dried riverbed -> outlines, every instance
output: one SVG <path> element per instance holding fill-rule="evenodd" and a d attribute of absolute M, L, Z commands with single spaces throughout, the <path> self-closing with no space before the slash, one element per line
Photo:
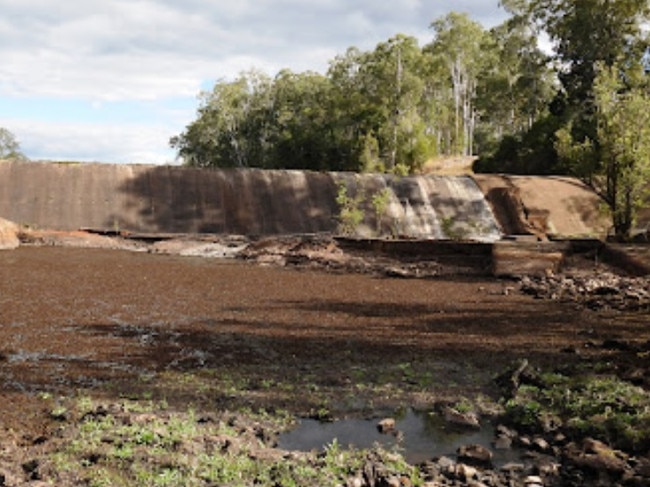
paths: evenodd
<path fill-rule="evenodd" d="M 234 411 L 254 411 L 296 418 L 385 417 L 400 408 L 434 409 L 442 404 L 468 399 L 482 415 L 496 412 L 499 394 L 494 377 L 524 358 L 536 367 L 567 367 L 591 364 L 606 367 L 623 377 L 630 372 L 647 376 L 647 351 L 650 335 L 645 314 L 591 310 L 575 302 L 538 299 L 515 291 L 517 283 L 480 277 L 408 279 L 389 277 L 395 272 L 371 273 L 326 272 L 326 268 L 296 268 L 239 261 L 101 249 L 30 246 L 0 253 L 0 414 L 3 432 L 1 474 L 16 486 L 48 479 L 64 486 L 49 458 L 62 447 L 61 415 L 53 414 L 57 407 L 72 411 L 79 398 L 89 398 L 109 408 L 124 401 L 164 402 L 167 411 L 185 415 L 190 410 L 216 415 Z M 69 431 L 84 418 L 70 413 L 63 422 Z M 254 428 L 242 427 L 241 432 L 255 437 Z M 70 485 L 86 485 L 65 477 Z"/>

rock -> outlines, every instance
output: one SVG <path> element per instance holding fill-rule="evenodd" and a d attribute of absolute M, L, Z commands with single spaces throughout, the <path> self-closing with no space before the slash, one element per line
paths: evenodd
<path fill-rule="evenodd" d="M 522 472 L 525 470 L 526 466 L 522 463 L 513 462 L 509 462 L 501 466 L 500 470 L 504 472 L 514 473 L 515 472 Z"/>
<path fill-rule="evenodd" d="M 458 463 L 455 468 L 455 476 L 461 480 L 467 482 L 471 480 L 476 479 L 478 475 L 477 469 L 473 467 L 463 463 Z"/>
<path fill-rule="evenodd" d="M 0 218 L 0 250 L 11 250 L 16 248 L 20 245 L 20 241 L 18 237 L 18 226 L 14 223 L 4 219 Z"/>
<path fill-rule="evenodd" d="M 537 466 L 537 472 L 541 475 L 546 477 L 550 477 L 557 476 L 560 471 L 561 465 L 552 459 L 545 460 L 547 461 L 542 460 Z"/>
<path fill-rule="evenodd" d="M 40 463 L 38 459 L 34 459 L 23 463 L 21 466 L 26 476 L 31 480 L 39 480 L 41 479 L 39 471 Z"/>
<path fill-rule="evenodd" d="M 642 458 L 637 460 L 637 464 L 635 468 L 636 473 L 641 476 L 645 478 L 650 480 L 650 457 L 646 458 Z"/>
<path fill-rule="evenodd" d="M 531 446 L 536 450 L 543 453 L 549 452 L 551 449 L 551 445 L 544 439 L 540 437 L 537 437 L 533 439 L 532 444 Z"/>
<path fill-rule="evenodd" d="M 613 449 L 602 442 L 589 438 L 583 440 L 582 449 L 573 443 L 569 444 L 564 450 L 564 455 L 566 459 L 578 467 L 598 472 L 620 475 L 630 468 L 627 463 L 628 457 L 622 452 Z"/>
<path fill-rule="evenodd" d="M 474 428 L 480 428 L 480 422 L 478 417 L 476 413 L 472 411 L 461 412 L 454 408 L 450 407 L 446 407 L 443 411 L 443 415 L 445 420 L 449 423 L 460 426 Z"/>
<path fill-rule="evenodd" d="M 518 435 L 517 431 L 506 426 L 502 424 L 499 424 L 496 428 L 496 432 L 498 436 L 502 436 L 507 437 L 513 439 L 517 437 Z"/>
<path fill-rule="evenodd" d="M 491 463 L 493 455 L 491 451 L 482 445 L 476 444 L 472 444 L 459 447 L 457 452 L 459 461 L 465 462 L 472 465 L 487 468 L 491 467 Z"/>
<path fill-rule="evenodd" d="M 384 487 L 402 487 L 402 483 L 399 477 L 391 475 L 383 479 L 383 481 L 381 485 Z"/>
<path fill-rule="evenodd" d="M 391 418 L 384 418 L 378 422 L 377 427 L 378 431 L 383 434 L 386 434 L 394 432 L 396 427 L 396 423 L 395 419 Z"/>
<path fill-rule="evenodd" d="M 364 482 L 362 478 L 358 476 L 356 476 L 348 479 L 346 483 L 346 487 L 362 487 L 364 486 Z"/>
<path fill-rule="evenodd" d="M 404 268 L 405 267 L 390 266 L 385 269 L 384 272 L 387 277 L 402 278 L 406 279 L 407 278 L 412 278 L 417 277 L 417 272 Z"/>
<path fill-rule="evenodd" d="M 524 485 L 527 487 L 544 487 L 544 484 L 542 479 L 538 476 L 527 476 L 524 481 Z"/>
<path fill-rule="evenodd" d="M 438 459 L 436 463 L 438 467 L 442 470 L 448 470 L 452 468 L 456 465 L 456 462 L 452 459 L 446 456 L 443 456 Z"/>
<path fill-rule="evenodd" d="M 527 436 L 519 436 L 516 441 L 517 445 L 523 448 L 530 448 L 532 445 L 532 440 Z"/>
<path fill-rule="evenodd" d="M 499 436 L 494 440 L 493 445 L 496 450 L 510 450 L 512 447 L 512 440 L 510 437 L 504 436 Z"/>
<path fill-rule="evenodd" d="M 525 276 L 520 281 L 520 291 L 539 299 L 550 299 L 568 302 L 575 302 L 595 310 L 606 308 L 622 310 L 628 309 L 637 310 L 650 308 L 650 285 L 647 279 L 620 276 L 609 273 L 601 273 L 595 276 L 585 277 L 568 276 L 561 278 L 550 276 Z"/>

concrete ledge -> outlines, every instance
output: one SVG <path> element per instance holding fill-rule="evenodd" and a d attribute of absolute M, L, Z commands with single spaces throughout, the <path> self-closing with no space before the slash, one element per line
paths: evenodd
<path fill-rule="evenodd" d="M 498 277 L 520 277 L 526 275 L 544 275 L 560 271 L 566 255 L 570 250 L 570 244 L 566 242 L 538 242 L 534 243 L 522 242 L 501 241 L 494 244 L 492 248 L 492 256 L 493 274 Z"/>
<path fill-rule="evenodd" d="M 17 225 L 7 220 L 0 218 L 0 250 L 9 250 L 17 248 L 20 244 L 20 241 L 18 235 L 19 230 Z"/>

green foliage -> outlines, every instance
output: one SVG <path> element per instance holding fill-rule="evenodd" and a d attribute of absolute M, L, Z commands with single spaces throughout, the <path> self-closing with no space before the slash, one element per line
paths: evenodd
<path fill-rule="evenodd" d="M 15 159 L 22 160 L 27 159 L 20 150 L 20 145 L 14 134 L 7 129 L 0 127 L 0 160 L 7 159 Z"/>
<path fill-rule="evenodd" d="M 465 229 L 456 227 L 456 223 L 453 218 L 447 217 L 442 219 L 440 223 L 443 234 L 448 238 L 452 240 L 461 240 L 467 237 L 468 231 Z"/>
<path fill-rule="evenodd" d="M 186 164 L 194 166 L 284 168 L 321 170 L 372 171 L 405 174 L 418 172 L 428 160 L 438 155 L 474 154 L 477 140 L 492 140 L 530 125 L 539 116 L 546 101 L 549 77 L 547 64 L 534 45 L 534 37 L 525 34 L 521 26 L 505 25 L 499 30 L 487 31 L 464 14 L 454 12 L 431 23 L 434 34 L 432 41 L 422 49 L 414 37 L 398 34 L 365 52 L 353 47 L 333 60 L 326 75 L 282 71 L 273 78 L 252 70 L 231 81 L 218 81 L 211 92 L 202 94 L 197 119 L 188 125 L 184 132 L 171 138 L 170 143 Z"/>
<path fill-rule="evenodd" d="M 363 210 L 359 207 L 365 198 L 365 194 L 360 190 L 355 196 L 350 196 L 345 182 L 339 183 L 336 201 L 339 206 L 339 232 L 345 235 L 351 235 L 355 233 L 365 216 Z"/>
<path fill-rule="evenodd" d="M 561 0 L 506 0 L 501 3 L 513 16 L 510 22 L 525 26 L 531 32 L 545 31 L 555 48 L 556 72 L 560 84 L 548 106 L 547 123 L 537 127 L 540 137 L 529 137 L 528 133 L 515 139 L 508 139 L 485 155 L 477 166 L 477 170 L 514 172 L 532 174 L 566 173 L 582 177 L 590 182 L 602 163 L 600 118 L 595 85 L 601 65 L 608 70 L 616 66 L 633 66 L 638 64 L 648 43 L 640 27 L 650 19 L 650 4 L 645 0 L 623 0 L 614 2 Z M 504 162 L 499 168 L 499 158 L 506 156 Z M 533 123 L 529 132 L 537 129 Z"/>
<path fill-rule="evenodd" d="M 376 232 L 379 236 L 382 232 L 382 220 L 385 213 L 388 208 L 391 198 L 391 192 L 388 188 L 384 188 L 384 189 L 373 195 L 371 199 L 372 206 L 374 210 L 375 214 L 376 226 Z"/>
<path fill-rule="evenodd" d="M 639 451 L 650 446 L 650 394 L 645 390 L 614 377 L 604 376 L 580 376 L 572 378 L 557 374 L 543 375 L 544 386 L 521 386 L 515 397 L 506 403 L 506 416 L 518 427 L 534 432 L 543 432 L 545 418 L 552 417 L 561 422 L 561 426 L 567 433 L 579 436 L 589 435 L 607 442 L 615 447 Z"/>
<path fill-rule="evenodd" d="M 366 212 L 364 208 L 371 206 L 373 210 L 375 221 L 375 232 L 377 237 L 383 233 L 383 220 L 389 205 L 392 193 L 387 187 L 370 195 L 369 196 L 363 188 L 357 188 L 352 195 L 348 187 L 344 181 L 341 181 L 338 186 L 336 201 L 339 206 L 339 216 L 338 214 L 339 226 L 338 231 L 344 235 L 352 235 L 358 232 L 360 226 L 366 217 Z"/>
<path fill-rule="evenodd" d="M 624 239 L 629 238 L 637 213 L 646 200 L 648 184 L 650 180 L 650 86 L 641 73 L 641 67 L 637 62 L 636 69 L 621 70 L 618 66 L 610 67 L 601 64 L 594 85 L 596 137 L 581 139 L 575 136 L 571 125 L 557 132 L 556 148 L 561 158 L 572 171 L 588 180 L 601 195 L 609 207 L 616 235 Z"/>

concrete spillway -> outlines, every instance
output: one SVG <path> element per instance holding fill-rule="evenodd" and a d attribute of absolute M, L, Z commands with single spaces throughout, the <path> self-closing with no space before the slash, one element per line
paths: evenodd
<path fill-rule="evenodd" d="M 338 174 L 332 175 L 339 185 L 346 186 L 351 197 L 361 195 L 361 206 L 366 216 L 356 232 L 363 236 L 370 236 L 374 234 L 436 239 L 464 239 L 480 241 L 497 241 L 501 236 L 498 224 L 483 194 L 473 179 L 467 176 L 421 176 L 399 177 L 381 174 L 369 175 Z M 376 205 L 372 204 L 373 196 L 384 194 L 387 200 L 385 210 L 378 214 Z"/>
<path fill-rule="evenodd" d="M 340 224 L 340 208 L 336 198 L 342 186 L 364 217 L 354 231 L 361 236 L 389 235 L 439 239 L 456 238 L 490 241 L 500 238 L 499 227 L 483 195 L 474 181 L 468 177 L 415 176 L 402 178 L 379 174 L 325 173 L 303 171 L 212 170 L 166 166 L 1 162 L 0 167 L 0 216 L 20 224 L 66 230 L 89 228 L 139 232 L 220 233 L 263 235 L 299 233 L 336 232 Z M 373 203 L 373 197 L 381 194 L 386 200 L 381 207 Z"/>

